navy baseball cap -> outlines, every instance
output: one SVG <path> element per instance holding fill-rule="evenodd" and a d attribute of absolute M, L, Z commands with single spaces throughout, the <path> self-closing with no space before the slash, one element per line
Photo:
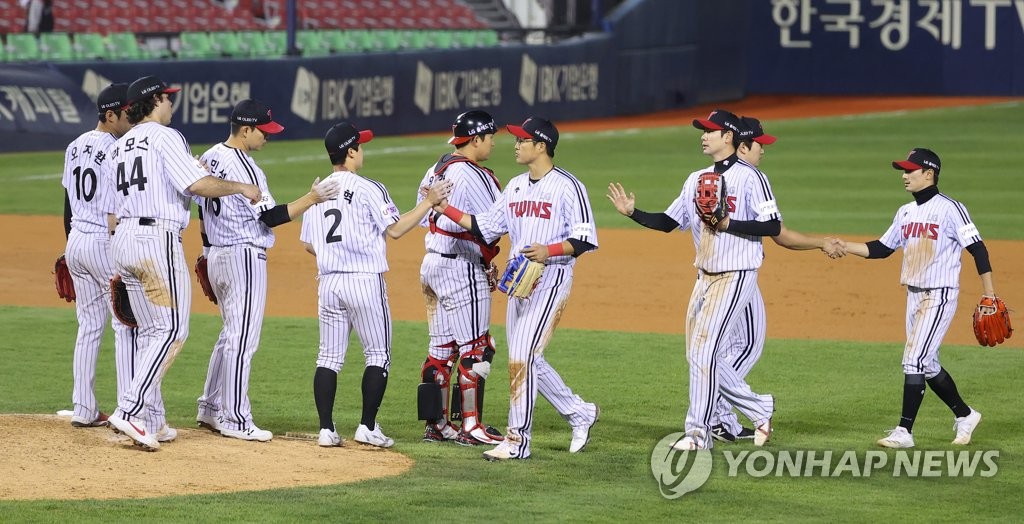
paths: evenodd
<path fill-rule="evenodd" d="M 131 83 L 127 90 L 127 101 L 126 106 L 131 105 L 153 95 L 160 93 L 174 93 L 180 91 L 180 88 L 172 88 L 155 76 L 147 76 L 138 79 Z"/>
<path fill-rule="evenodd" d="M 351 123 L 344 121 L 331 127 L 326 134 L 325 139 L 325 146 L 330 157 L 333 163 L 337 163 L 335 159 L 343 160 L 340 156 L 344 150 L 354 145 L 366 143 L 372 140 L 374 136 L 373 132 L 369 130 L 360 131 Z"/>
<path fill-rule="evenodd" d="M 726 130 L 734 132 L 738 136 L 742 136 L 742 125 L 740 119 L 733 113 L 720 109 L 716 109 L 705 119 L 694 119 L 692 123 L 695 128 L 705 131 Z"/>
<path fill-rule="evenodd" d="M 271 110 L 265 105 L 258 101 L 251 99 L 247 99 L 238 103 L 234 108 L 229 119 L 232 123 L 244 126 L 253 126 L 262 131 L 269 134 L 274 134 L 279 133 L 284 130 L 283 126 L 273 120 Z"/>
<path fill-rule="evenodd" d="M 519 138 L 526 139 L 531 139 L 536 141 L 545 143 L 549 151 L 553 153 L 558 142 L 559 138 L 559 132 L 553 123 L 546 119 L 532 116 L 526 119 L 521 126 L 509 124 L 505 127 L 511 134 Z"/>
<path fill-rule="evenodd" d="M 127 97 L 127 92 L 129 85 L 126 83 L 112 83 L 102 90 L 97 97 L 97 108 L 100 113 L 104 113 L 108 110 L 118 110 L 126 105 Z"/>
<path fill-rule="evenodd" d="M 742 140 L 750 139 L 762 145 L 770 145 L 777 141 L 777 137 L 765 133 L 759 120 L 755 118 L 745 116 L 740 118 L 744 130 L 740 133 Z"/>
<path fill-rule="evenodd" d="M 473 136 L 492 134 L 497 134 L 497 128 L 494 119 L 489 113 L 479 110 L 473 110 L 460 114 L 452 125 L 452 131 L 453 135 L 448 141 L 449 144 L 460 145 L 470 141 Z"/>
<path fill-rule="evenodd" d="M 938 155 L 931 150 L 924 148 L 914 148 L 909 152 L 906 160 L 893 161 L 892 165 L 895 169 L 907 171 L 912 171 L 920 169 L 933 169 L 938 174 L 941 168 L 941 163 Z"/>

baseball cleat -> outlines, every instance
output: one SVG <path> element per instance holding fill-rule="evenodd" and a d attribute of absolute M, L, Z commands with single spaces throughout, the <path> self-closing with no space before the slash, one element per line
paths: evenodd
<path fill-rule="evenodd" d="M 109 416 L 108 421 L 109 427 L 116 433 L 123 434 L 132 439 L 134 443 L 146 450 L 151 451 L 157 451 L 160 447 L 160 443 L 154 436 L 147 433 L 144 428 L 141 428 L 129 421 L 115 416 Z"/>
<path fill-rule="evenodd" d="M 741 427 L 741 429 L 735 436 L 736 439 L 753 439 L 755 435 L 755 431 L 752 429 L 744 427 Z"/>
<path fill-rule="evenodd" d="M 687 435 L 675 442 L 672 446 L 673 449 L 680 451 L 690 451 L 704 449 L 708 448 L 697 438 Z"/>
<path fill-rule="evenodd" d="M 495 445 L 499 444 L 504 440 L 504 436 L 493 436 L 482 425 L 478 425 L 468 431 L 463 427 L 456 438 L 456 443 L 466 446 L 485 445 Z"/>
<path fill-rule="evenodd" d="M 493 449 L 483 452 L 482 457 L 486 460 L 492 462 L 496 461 L 515 460 L 527 459 L 530 457 L 520 457 L 518 453 L 513 453 L 512 447 L 507 440 L 499 444 Z"/>
<path fill-rule="evenodd" d="M 452 425 L 447 423 L 439 429 L 436 424 L 428 423 L 426 425 L 424 435 L 422 440 L 425 442 L 442 442 L 456 439 L 459 435 L 459 433 Z"/>
<path fill-rule="evenodd" d="M 569 448 L 569 453 L 577 453 L 583 451 L 586 447 L 590 440 L 590 432 L 594 425 L 598 422 L 600 415 L 600 408 L 595 403 L 595 417 L 593 421 L 586 426 L 576 427 L 572 428 L 572 437 Z"/>
<path fill-rule="evenodd" d="M 372 431 L 365 425 L 361 424 L 358 426 L 354 436 L 354 440 L 363 444 L 384 448 L 391 448 L 394 444 L 394 440 L 384 435 L 381 427 L 379 423 L 375 423 L 375 427 Z"/>
<path fill-rule="evenodd" d="M 890 448 L 914 448 L 914 443 L 913 438 L 911 433 L 901 426 L 897 426 L 897 427 L 889 431 L 887 436 L 877 441 L 878 446 Z"/>
<path fill-rule="evenodd" d="M 98 427 L 107 426 L 108 416 L 100 411 L 94 420 L 89 421 L 82 417 L 72 416 L 71 423 L 73 427 L 79 428 Z"/>
<path fill-rule="evenodd" d="M 220 417 L 215 415 L 197 415 L 196 421 L 198 426 L 209 430 L 215 433 L 220 433 L 222 429 L 220 422 Z"/>
<path fill-rule="evenodd" d="M 714 440 L 721 442 L 736 442 L 737 436 L 729 432 L 722 424 L 718 424 L 711 428 L 711 434 Z M 751 437 L 753 436 L 753 432 L 751 432 Z"/>
<path fill-rule="evenodd" d="M 759 447 L 764 445 L 770 438 L 773 430 L 771 420 L 769 418 L 766 422 L 760 425 L 755 428 L 753 437 L 754 445 Z"/>
<path fill-rule="evenodd" d="M 971 441 L 972 433 L 980 422 L 982 417 L 981 413 L 971 408 L 970 414 L 964 417 L 956 418 L 954 422 L 954 428 L 956 436 L 952 443 L 958 445 L 968 445 Z"/>
<path fill-rule="evenodd" d="M 344 441 L 334 429 L 330 429 L 322 428 L 320 431 L 318 441 L 318 445 L 322 447 L 344 447 Z"/>
<path fill-rule="evenodd" d="M 234 430 L 221 427 L 220 433 L 223 437 L 236 438 L 241 440 L 252 441 L 267 442 L 273 439 L 273 433 L 269 431 L 261 429 L 254 425 L 250 425 L 248 429 L 240 430 Z"/>
<path fill-rule="evenodd" d="M 177 437 L 177 433 L 176 429 L 172 428 L 165 423 L 160 430 L 154 435 L 157 441 L 162 443 L 174 441 Z"/>

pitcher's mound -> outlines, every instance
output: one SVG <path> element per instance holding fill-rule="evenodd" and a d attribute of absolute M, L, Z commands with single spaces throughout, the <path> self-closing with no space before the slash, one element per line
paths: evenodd
<path fill-rule="evenodd" d="M 202 429 L 178 428 L 177 440 L 162 445 L 159 451 L 147 452 L 131 445 L 131 441 L 105 427 L 80 429 L 71 427 L 69 419 L 50 415 L 0 415 L 0 499 L 115 499 L 245 491 L 346 483 L 400 474 L 411 468 L 414 461 L 400 454 L 347 441 L 345 447 L 320 448 L 315 440 L 294 440 L 275 437 L 270 443 L 248 442 L 224 437 Z"/>

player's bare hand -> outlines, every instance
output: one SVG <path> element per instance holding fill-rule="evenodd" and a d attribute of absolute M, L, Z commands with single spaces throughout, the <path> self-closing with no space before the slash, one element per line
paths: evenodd
<path fill-rule="evenodd" d="M 261 201 L 263 197 L 262 192 L 258 186 L 250 184 L 243 184 L 243 188 L 241 194 L 245 197 L 249 199 L 250 203 L 254 205 Z"/>
<path fill-rule="evenodd" d="M 340 184 L 335 180 L 325 180 L 321 182 L 319 177 L 317 177 L 311 187 L 311 193 L 316 203 L 321 203 L 334 198 L 341 192 Z"/>
<path fill-rule="evenodd" d="M 451 194 L 452 186 L 452 182 L 448 180 L 441 180 L 431 185 L 425 197 L 433 206 L 436 206 L 446 199 Z"/>
<path fill-rule="evenodd" d="M 549 258 L 549 254 L 547 246 L 536 243 L 534 243 L 529 246 L 521 250 L 521 253 L 529 260 L 536 262 L 542 263 Z"/>
<path fill-rule="evenodd" d="M 830 237 L 826 237 L 821 248 L 824 253 L 833 259 L 840 258 L 847 254 L 847 247 L 845 241 L 837 238 Z"/>
<path fill-rule="evenodd" d="M 635 209 L 635 195 L 631 192 L 627 194 L 620 183 L 610 183 L 607 196 L 619 212 L 625 216 L 631 216 Z"/>

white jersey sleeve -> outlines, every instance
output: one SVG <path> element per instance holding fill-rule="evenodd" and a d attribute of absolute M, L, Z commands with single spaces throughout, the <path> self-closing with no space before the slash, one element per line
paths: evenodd
<path fill-rule="evenodd" d="M 665 211 L 665 214 L 674 220 L 679 224 L 679 229 L 684 231 L 692 226 L 691 219 L 691 215 L 689 210 L 693 203 L 695 196 L 695 182 L 699 174 L 708 170 L 702 170 L 690 174 L 684 182 L 681 192 Z"/>
<path fill-rule="evenodd" d="M 884 234 L 880 237 L 879 241 L 888 248 L 895 251 L 903 246 L 904 238 L 902 234 L 901 222 L 901 218 L 907 215 L 908 204 L 901 207 L 897 212 L 890 226 Z"/>
<path fill-rule="evenodd" d="M 477 224 L 485 241 L 489 243 L 493 243 L 503 235 L 509 232 L 508 219 L 508 195 L 511 190 L 514 182 L 523 177 L 521 176 L 509 182 L 504 191 L 500 194 L 492 205 L 485 211 L 476 216 Z"/>
<path fill-rule="evenodd" d="M 563 191 L 562 196 L 561 212 L 568 234 L 565 239 L 574 238 L 598 247 L 597 232 L 588 194 L 584 185 L 577 178 L 566 171 L 556 168 L 556 170 L 566 178 L 567 190 Z"/>

